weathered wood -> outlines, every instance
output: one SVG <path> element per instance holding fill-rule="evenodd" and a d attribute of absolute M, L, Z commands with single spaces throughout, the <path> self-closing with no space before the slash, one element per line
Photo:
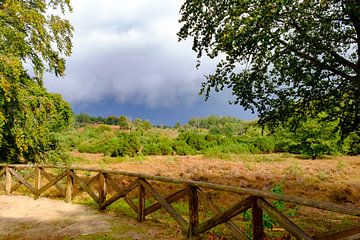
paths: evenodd
<path fill-rule="evenodd" d="M 40 169 L 42 176 L 43 176 L 50 182 L 52 182 L 56 176 L 55 176 L 51 174 L 46 172 L 44 168 L 40 167 L 38 168 Z M 65 196 L 65 190 L 57 181 L 54 185 L 57 190 L 60 194 L 61 196 Z"/>
<path fill-rule="evenodd" d="M 197 187 L 190 186 L 189 189 L 189 225 L 187 233 L 188 233 L 188 237 L 190 237 L 197 236 L 196 231 L 195 231 L 199 223 L 199 217 L 198 212 L 199 214 L 198 203 L 199 203 L 198 200 Z"/>
<path fill-rule="evenodd" d="M 56 183 L 57 183 L 66 176 L 67 172 L 66 169 L 65 171 L 58 175 L 46 184 L 39 189 L 38 194 L 40 195 L 51 187 L 55 185 L 56 187 Z M 43 174 L 43 171 L 42 172 Z"/>
<path fill-rule="evenodd" d="M 104 210 L 103 205 L 106 200 L 107 190 L 107 186 L 105 178 L 103 174 L 101 173 L 99 173 L 99 180 L 98 184 L 99 192 L 99 208 L 102 210 Z"/>
<path fill-rule="evenodd" d="M 99 181 L 99 179 L 100 173 L 99 173 L 93 177 L 89 180 L 83 180 L 86 185 L 89 186 Z M 73 190 L 73 198 L 74 198 L 80 194 L 81 193 L 85 191 L 80 185 L 79 187 Z"/>
<path fill-rule="evenodd" d="M 66 173 L 67 178 L 66 185 L 65 202 L 70 203 L 72 202 L 73 196 L 73 179 L 70 173 L 70 171 L 71 171 L 73 170 L 68 170 Z"/>
<path fill-rule="evenodd" d="M 34 194 L 35 194 L 35 190 L 33 186 L 28 182 L 18 173 L 13 169 L 11 168 L 9 168 L 9 172 L 16 178 L 27 188 Z"/>
<path fill-rule="evenodd" d="M 114 181 L 109 174 L 103 173 L 104 176 L 109 187 L 113 188 L 116 192 L 120 192 L 122 191 L 122 187 L 121 189 L 118 184 Z"/>
<path fill-rule="evenodd" d="M 141 182 L 142 182 L 140 178 L 138 181 L 138 187 L 139 191 L 138 198 L 138 204 L 137 221 L 139 222 L 143 222 L 145 219 L 145 188 L 142 184 Z"/>
<path fill-rule="evenodd" d="M 0 177 L 5 174 L 6 174 L 6 169 L 5 168 L 1 170 L 0 171 Z"/>
<path fill-rule="evenodd" d="M 138 210 L 137 206 L 134 206 L 136 205 L 132 202 L 131 198 L 130 200 L 127 196 L 124 196 L 124 199 L 125 201 L 132 210 L 137 214 L 138 214 Z"/>
<path fill-rule="evenodd" d="M 122 189 L 118 188 L 117 190 L 118 192 L 106 201 L 101 205 L 101 209 L 106 209 L 106 207 L 107 207 L 119 199 L 124 197 L 130 192 L 137 187 L 137 181 L 135 181 L 129 184 L 126 188 Z M 108 179 L 107 175 L 105 178 L 108 180 Z"/>
<path fill-rule="evenodd" d="M 87 186 L 85 182 L 72 171 L 69 172 L 70 174 L 76 182 L 78 182 L 80 185 L 85 191 L 86 192 L 90 195 L 97 204 L 99 204 L 99 199 L 97 195 L 93 192 L 89 186 Z"/>
<path fill-rule="evenodd" d="M 13 192 L 17 190 L 22 184 L 23 186 L 23 183 L 19 181 L 18 182 L 12 185 L 11 192 Z M 27 181 L 34 176 L 34 173 L 31 173 L 27 174 L 27 175 L 23 177 L 25 181 Z"/>
<path fill-rule="evenodd" d="M 270 216 L 281 226 L 284 228 L 297 239 L 304 240 L 311 240 L 312 238 L 304 232 L 290 220 L 287 218 L 280 212 L 274 207 L 264 199 L 258 198 L 257 201 L 257 205 L 260 207 Z"/>
<path fill-rule="evenodd" d="M 5 168 L 6 172 L 5 187 L 5 193 L 6 195 L 10 195 L 11 194 L 12 182 L 12 176 L 9 170 L 11 168 L 7 167 Z"/>
<path fill-rule="evenodd" d="M 243 212 L 247 210 L 251 207 L 251 203 L 250 198 L 247 198 L 239 202 L 223 212 L 216 215 L 210 219 L 204 222 L 197 227 L 196 232 L 198 234 L 200 234 L 220 224 L 224 223 L 228 221 L 232 218 Z"/>
<path fill-rule="evenodd" d="M 229 186 L 211 183 L 180 179 L 174 179 L 167 177 L 157 176 L 153 176 L 145 174 L 111 170 L 102 170 L 91 168 L 70 168 L 73 170 L 78 170 L 96 172 L 102 172 L 105 176 L 110 174 L 130 177 L 143 178 L 146 183 L 145 179 L 177 184 L 181 184 L 189 186 L 206 188 L 216 190 L 229 192 L 261 198 L 265 198 L 277 200 L 324 210 L 355 216 L 360 216 L 360 208 L 347 205 L 343 205 L 303 198 L 274 193 L 252 189 Z M 28 169 L 36 167 L 31 165 L 7 164 L 0 164 L 4 169 L 0 171 L 0 175 L 6 173 L 5 186 L 5 192 L 10 195 L 12 187 L 12 174 L 9 169 L 13 168 L 22 169 Z M 150 191 L 159 202 L 156 208 L 164 207 L 170 214 L 173 217 L 169 211 L 172 206 L 159 194 L 154 190 L 158 195 L 157 197 L 152 193 L 145 184 L 143 184 L 147 191 Z M 61 186 L 54 180 L 62 174 L 50 179 L 48 184 L 39 189 L 39 194 L 41 194 L 41 190 L 44 191 L 52 184 L 56 186 Z M 63 166 L 39 165 L 38 168 L 67 169 L 67 167 Z M 179 215 L 182 219 L 179 223 L 182 228 L 186 231 L 186 221 Z M 200 233 L 201 227 L 205 227 L 203 224 L 196 228 L 196 233 Z M 133 205 L 129 199 L 124 196 L 126 201 Z M 335 239 L 335 235 L 328 235 L 325 237 L 330 237 Z M 18 174 L 26 183 L 25 178 Z M 256 200 L 255 203 L 259 202 L 261 206 L 261 201 Z M 218 213 L 215 218 L 219 215 L 224 213 Z M 213 221 L 218 221 L 220 220 L 209 219 Z M 137 206 L 135 206 L 135 211 L 137 211 Z M 201 195 L 198 191 L 198 196 L 202 196 Z M 19 183 L 23 184 L 19 179 Z M 179 221 L 175 217 L 174 220 Z M 149 183 L 150 189 L 152 188 Z M 173 209 L 176 215 L 176 211 Z M 42 175 L 46 178 L 44 174 Z M 158 198 L 160 197 L 161 201 Z"/>
<path fill-rule="evenodd" d="M 202 203 L 203 204 L 215 214 L 221 214 L 222 212 L 220 208 L 216 206 L 214 202 L 209 198 L 207 196 L 201 189 L 198 189 L 198 193 L 199 199 Z M 246 240 L 248 239 L 244 233 L 240 230 L 232 220 L 230 220 L 224 223 L 226 226 L 232 233 L 235 238 L 239 240 Z"/>
<path fill-rule="evenodd" d="M 319 240 L 330 240 L 328 239 L 335 240 L 353 240 L 360 239 L 360 225 L 356 225 L 358 226 L 353 227 L 340 231 L 333 233 L 326 234 L 319 236 L 314 237 L 314 239 Z"/>
<path fill-rule="evenodd" d="M 101 172 L 114 175 L 120 175 L 124 176 L 141 178 L 145 179 L 171 183 L 189 185 L 198 187 L 241 194 L 246 195 L 259 197 L 287 202 L 300 205 L 307 206 L 324 210 L 341 213 L 353 216 L 360 216 L 360 208 L 356 207 L 349 206 L 314 200 L 305 198 L 273 193 L 271 192 L 254 189 L 231 186 L 211 183 L 181 179 L 178 179 L 160 176 L 155 176 L 141 173 L 137 173 L 113 170 L 102 170 L 94 168 L 73 167 L 70 169 L 77 170 L 95 172 Z M 41 167 L 63 169 L 68 169 L 64 166 L 41 165 Z M 24 165 L 12 165 L 0 164 L 0 166 L 19 167 L 24 167 Z M 27 166 L 28 168 L 32 166 Z"/>
<path fill-rule="evenodd" d="M 179 214 L 176 211 L 158 192 L 145 180 L 141 179 L 139 181 L 141 184 L 143 186 L 151 193 L 162 206 L 171 216 L 175 221 L 179 223 L 185 233 L 188 229 L 188 225 L 184 218 Z"/>
<path fill-rule="evenodd" d="M 259 240 L 263 240 L 264 238 L 263 219 L 263 210 L 259 207 L 257 202 L 258 198 L 256 197 L 250 197 L 251 201 L 252 215 L 252 227 L 253 239 Z"/>
<path fill-rule="evenodd" d="M 36 199 L 39 198 L 39 190 L 41 187 L 41 171 L 39 167 L 37 165 L 35 168 L 35 177 L 34 182 L 35 180 L 34 184 L 35 192 L 34 198 Z"/>
<path fill-rule="evenodd" d="M 170 195 L 165 198 L 166 202 L 167 202 L 170 204 L 177 201 L 186 196 L 187 196 L 189 190 L 187 189 L 182 189 Z M 145 214 L 146 216 L 158 210 L 162 207 L 160 203 L 156 203 L 150 206 L 145 209 Z"/>

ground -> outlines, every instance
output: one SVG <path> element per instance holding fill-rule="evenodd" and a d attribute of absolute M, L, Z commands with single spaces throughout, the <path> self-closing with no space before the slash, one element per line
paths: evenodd
<path fill-rule="evenodd" d="M 107 169 L 118 170 L 133 172 L 139 172 L 176 178 L 183 178 L 258 189 L 269 190 L 275 186 L 280 185 L 282 186 L 284 193 L 288 194 L 341 203 L 345 202 L 360 205 L 360 156 L 345 156 L 331 157 L 315 160 L 302 159 L 295 155 L 287 154 L 257 154 L 231 155 L 218 157 L 198 156 L 155 156 L 131 158 L 113 158 L 105 157 L 101 154 L 97 154 L 81 153 L 75 152 L 74 155 L 82 159 L 81 166 L 102 167 Z"/>
<path fill-rule="evenodd" d="M 360 156 L 351 156 L 329 157 L 317 160 L 306 160 L 293 155 L 285 154 L 236 155 L 208 156 L 161 156 L 126 158 L 112 158 L 97 154 L 91 154 L 74 152 L 73 154 L 79 161 L 75 165 L 133 172 L 141 172 L 149 174 L 204 181 L 271 191 L 276 186 L 280 186 L 282 193 L 286 194 L 338 203 L 345 203 L 360 207 Z M 67 235 L 71 239 L 184 239 L 176 225 L 163 218 L 161 214 L 151 217 L 144 223 L 136 223 L 134 217 L 122 211 L 114 211 L 110 210 L 106 213 L 99 213 L 94 207 L 90 208 L 81 205 L 67 204 L 62 201 L 41 198 L 35 201 L 28 197 L 14 196 L 16 197 L 0 196 L 0 239 L 66 239 Z M 296 210 L 288 213 L 295 214 L 295 220 L 313 234 L 344 228 L 355 223 L 359 223 L 359 219 L 336 215 L 323 211 L 319 212 L 308 208 L 293 208 Z M 224 207 L 232 205 L 234 199 L 227 196 L 218 195 Z M 207 235 L 202 239 L 226 239 L 216 238 L 212 235 Z"/>
<path fill-rule="evenodd" d="M 156 223 L 149 221 L 142 223 L 138 223 L 132 218 L 122 215 L 117 215 L 110 213 L 102 213 L 92 208 L 77 204 L 68 204 L 63 201 L 44 198 L 37 199 L 36 202 L 33 198 L 26 196 L 0 196 L 0 239 L 7 240 L 24 239 L 50 240 L 65 239 L 139 239 L 150 239 L 148 240 L 170 239 L 163 236 L 168 236 L 172 239 L 182 239 L 182 236 L 172 235 L 162 228 L 161 224 Z"/>

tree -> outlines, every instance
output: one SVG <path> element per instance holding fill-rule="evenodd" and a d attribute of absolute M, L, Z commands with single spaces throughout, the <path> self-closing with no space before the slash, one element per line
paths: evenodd
<path fill-rule="evenodd" d="M 305 157 L 315 159 L 321 155 L 330 154 L 335 154 L 348 151 L 348 149 L 343 149 L 347 147 L 347 146 L 338 143 L 340 139 L 339 131 L 336 131 L 336 126 L 338 121 L 330 122 L 321 121 L 322 118 L 327 117 L 323 114 L 320 114 L 317 118 L 305 120 L 295 124 L 291 122 L 292 119 L 278 127 L 278 128 L 275 134 L 275 138 L 277 142 L 277 150 L 303 155 Z M 293 129 L 296 124 L 296 129 Z"/>
<path fill-rule="evenodd" d="M 231 89 L 235 99 L 231 102 L 258 112 L 261 124 L 267 123 L 274 125 L 293 116 L 307 116 L 314 117 L 322 112 L 326 112 L 328 116 L 327 121 L 340 120 L 339 124 L 343 137 L 354 131 L 360 131 L 360 2 L 355 0 L 304 0 L 300 1 L 270 0 L 249 1 L 235 0 L 201 1 L 186 0 L 181 9 L 181 20 L 182 26 L 178 34 L 180 40 L 193 37 L 193 49 L 200 59 L 204 53 L 211 58 L 219 57 L 220 59 L 214 74 L 208 76 L 203 84 L 201 92 L 208 98 L 212 90 L 219 91 L 227 87 Z"/>
<path fill-rule="evenodd" d="M 128 118 L 126 116 L 122 115 L 121 115 L 118 120 L 119 121 L 119 125 L 120 129 L 127 130 L 131 129 L 130 128 L 130 122 Z"/>
<path fill-rule="evenodd" d="M 44 72 L 52 72 L 57 76 L 63 76 L 65 71 L 65 57 L 71 55 L 71 46 L 72 28 L 69 22 L 52 13 L 59 12 L 65 13 L 66 9 L 71 10 L 68 0 L 2 0 L 0 4 L 0 156 L 2 161 L 13 162 L 24 160 L 36 161 L 40 159 L 44 152 L 52 147 L 51 132 L 59 131 L 70 124 L 72 112 L 70 106 L 62 100 L 60 96 L 55 94 L 49 94 L 42 85 Z M 30 76 L 27 71 L 30 65 L 34 76 Z"/>

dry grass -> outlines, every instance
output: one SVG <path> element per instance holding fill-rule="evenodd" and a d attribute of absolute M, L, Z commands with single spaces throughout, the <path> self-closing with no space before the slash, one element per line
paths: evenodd
<path fill-rule="evenodd" d="M 253 154 L 232 156 L 231 159 L 227 160 L 212 158 L 206 158 L 202 156 L 146 156 L 131 158 L 113 158 L 105 157 L 101 154 L 97 154 L 79 153 L 75 152 L 74 155 L 87 160 L 81 166 L 103 167 L 109 169 L 120 169 L 126 171 L 136 172 L 180 178 L 200 180 L 204 181 L 261 189 L 271 189 L 274 185 L 282 184 L 285 193 L 300 196 L 305 196 L 317 199 L 339 202 L 339 201 L 360 204 L 360 156 L 351 156 L 331 157 L 318 160 L 307 160 L 301 159 L 296 156 L 287 154 Z"/>

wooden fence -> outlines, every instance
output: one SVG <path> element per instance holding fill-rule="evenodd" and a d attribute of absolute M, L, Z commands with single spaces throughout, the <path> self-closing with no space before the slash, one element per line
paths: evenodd
<path fill-rule="evenodd" d="M 252 216 L 252 235 L 255 240 L 265 239 L 263 224 L 263 212 L 265 212 L 292 236 L 297 239 L 360 239 L 360 226 L 343 231 L 314 237 L 309 235 L 271 204 L 270 200 L 276 200 L 303 206 L 359 217 L 360 209 L 356 207 L 312 200 L 304 198 L 246 188 L 195 181 L 127 172 L 98 169 L 43 165 L 12 165 L 0 164 L 0 190 L 3 189 L 8 196 L 22 185 L 33 194 L 35 199 L 42 195 L 51 188 L 56 190 L 58 194 L 64 197 L 66 202 L 71 202 L 73 198 L 83 192 L 87 193 L 97 204 L 98 208 L 103 210 L 122 197 L 125 201 L 136 214 L 139 222 L 144 221 L 146 216 L 163 208 L 178 224 L 186 236 L 190 238 L 203 233 L 221 224 L 225 224 L 235 239 L 249 239 L 232 220 L 236 216 L 250 209 Z M 221 210 L 217 204 L 207 195 L 205 190 L 218 191 L 237 194 L 239 198 L 237 203 L 225 210 Z M 165 197 L 153 186 L 159 183 L 181 187 Z M 188 216 L 184 218 L 171 204 L 182 199 L 188 203 Z M 213 213 L 212 217 L 201 222 L 199 220 L 199 202 Z M 150 206 L 145 206 L 145 196 L 152 196 L 156 201 Z M 132 180 L 126 182 L 125 186 L 115 180 L 119 175 Z M 137 199 L 136 203 L 129 197 L 131 192 L 137 194 Z M 90 177 L 86 178 L 78 174 L 85 171 Z"/>

